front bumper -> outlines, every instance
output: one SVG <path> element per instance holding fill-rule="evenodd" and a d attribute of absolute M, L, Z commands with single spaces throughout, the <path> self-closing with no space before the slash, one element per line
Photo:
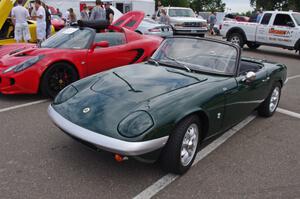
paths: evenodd
<path fill-rule="evenodd" d="M 125 141 L 106 136 L 100 134 L 89 130 L 75 124 L 66 119 L 53 109 L 51 104 L 48 108 L 48 113 L 53 122 L 60 128 L 68 134 L 74 137 L 89 143 L 100 149 L 114 153 L 127 156 L 137 156 L 152 152 L 161 148 L 164 147 L 168 140 L 169 136 L 164 137 L 148 141 L 137 142 L 133 142 Z"/>
<path fill-rule="evenodd" d="M 197 28 L 174 28 L 174 33 L 177 34 L 188 34 L 186 35 L 191 34 L 191 35 L 195 34 L 203 34 L 207 33 L 208 29 L 206 28 L 199 28 L 201 29 Z"/>

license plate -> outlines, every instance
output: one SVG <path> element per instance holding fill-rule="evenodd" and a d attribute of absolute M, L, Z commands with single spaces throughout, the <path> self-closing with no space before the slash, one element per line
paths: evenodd
<path fill-rule="evenodd" d="M 197 30 L 191 30 L 191 33 L 197 33 Z"/>

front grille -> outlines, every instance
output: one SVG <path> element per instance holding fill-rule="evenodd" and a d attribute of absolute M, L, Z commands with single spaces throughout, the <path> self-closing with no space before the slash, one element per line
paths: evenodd
<path fill-rule="evenodd" d="M 185 22 L 184 25 L 184 27 L 201 27 L 202 25 L 202 23 L 200 22 Z"/>

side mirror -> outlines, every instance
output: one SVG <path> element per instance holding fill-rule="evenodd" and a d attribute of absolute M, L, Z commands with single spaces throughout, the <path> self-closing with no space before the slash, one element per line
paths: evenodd
<path fill-rule="evenodd" d="M 248 71 L 245 77 L 244 77 L 242 81 L 246 83 L 248 83 L 252 82 L 256 80 L 256 73 L 255 73 L 251 71 L 249 73 Z"/>
<path fill-rule="evenodd" d="M 287 25 L 290 27 L 295 27 L 295 24 L 291 21 L 286 23 L 288 24 Z"/>
<path fill-rule="evenodd" d="M 100 42 L 94 43 L 92 47 L 92 51 L 93 50 L 98 47 L 105 48 L 109 47 L 109 43 L 106 41 L 102 41 Z"/>

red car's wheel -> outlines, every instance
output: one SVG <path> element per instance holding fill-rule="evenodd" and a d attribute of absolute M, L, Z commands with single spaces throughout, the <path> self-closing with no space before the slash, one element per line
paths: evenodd
<path fill-rule="evenodd" d="M 56 63 L 51 66 L 44 74 L 42 78 L 41 83 L 40 89 L 43 95 L 53 98 L 64 88 L 70 84 L 78 80 L 78 76 L 77 72 L 74 67 L 67 63 Z"/>

